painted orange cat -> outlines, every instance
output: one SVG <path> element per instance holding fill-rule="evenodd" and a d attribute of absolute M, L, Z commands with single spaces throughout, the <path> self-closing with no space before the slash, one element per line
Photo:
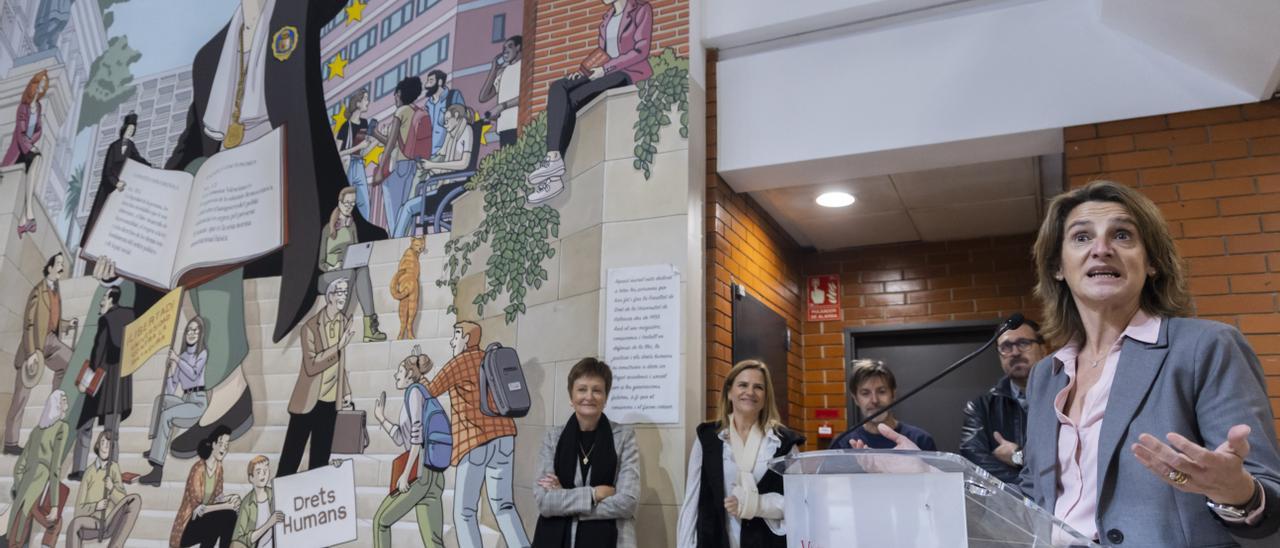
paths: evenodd
<path fill-rule="evenodd" d="M 401 341 L 415 338 L 414 327 L 419 309 L 420 283 L 420 257 L 425 249 L 425 237 L 416 237 L 411 240 L 410 246 L 405 252 L 401 259 L 397 270 L 390 284 L 390 291 L 393 298 L 399 301 L 399 307 L 400 331 L 398 337 Z"/>

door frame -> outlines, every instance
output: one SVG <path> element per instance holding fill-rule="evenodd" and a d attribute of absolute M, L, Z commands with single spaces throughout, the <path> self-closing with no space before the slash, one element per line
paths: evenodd
<path fill-rule="evenodd" d="M 993 333 L 1002 320 L 998 319 L 989 320 L 963 320 L 910 324 L 888 324 L 858 327 L 844 327 L 843 332 L 844 346 L 843 375 L 842 382 L 845 401 L 847 424 L 851 428 L 863 419 L 848 389 L 851 367 L 857 347 L 856 341 L 858 336 L 919 335 L 975 331 L 979 328 L 989 329 Z"/>

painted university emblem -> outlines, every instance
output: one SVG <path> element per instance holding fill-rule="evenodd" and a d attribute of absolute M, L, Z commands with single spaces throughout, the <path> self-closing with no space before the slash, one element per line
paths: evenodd
<path fill-rule="evenodd" d="M 292 26 L 285 26 L 274 33 L 271 40 L 273 56 L 280 61 L 284 61 L 288 59 L 296 48 L 298 40 L 298 31 L 296 27 Z"/>

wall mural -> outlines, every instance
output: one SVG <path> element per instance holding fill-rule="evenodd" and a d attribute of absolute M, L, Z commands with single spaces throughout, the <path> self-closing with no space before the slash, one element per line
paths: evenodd
<path fill-rule="evenodd" d="M 530 412 L 529 393 L 507 393 L 499 372 L 521 369 L 519 353 L 458 316 L 459 282 L 483 251 L 484 286 L 461 317 L 478 317 L 505 295 L 504 323 L 514 323 L 527 309 L 523 298 L 546 281 L 566 197 L 572 194 L 571 142 L 604 138 L 575 132 L 579 110 L 606 91 L 635 86 L 634 169 L 650 179 L 662 128 L 678 123 L 680 139 L 688 136 L 688 60 L 652 46 L 654 9 L 645 0 L 586 2 L 600 46 L 546 90 L 546 108 L 528 117 L 527 65 L 538 61 L 524 50 L 525 4 L 519 0 L 2 0 L 0 12 L 0 85 L 0 181 L 19 202 L 8 226 L 18 246 L 39 242 L 40 265 L 22 270 L 28 285 L 11 288 L 15 326 L 0 347 L 14 349 L 14 374 L 0 462 L 0 522 L 6 545 L 78 546 L 89 541 L 120 547 L 132 538 L 181 546 L 325 545 L 338 539 L 364 546 L 392 546 L 392 536 L 425 546 L 529 545 L 535 509 L 517 507 L 514 494 L 516 419 Z M 353 509 L 321 487 L 315 499 L 290 492 L 286 478 L 322 468 L 354 466 Z M 452 234 L 455 204 L 473 192 L 484 206 L 468 234 Z M 134 356 L 146 336 L 159 342 L 155 355 Z M 454 296 L 435 309 L 430 291 Z M 445 507 L 446 477 L 452 478 L 452 506 Z"/>

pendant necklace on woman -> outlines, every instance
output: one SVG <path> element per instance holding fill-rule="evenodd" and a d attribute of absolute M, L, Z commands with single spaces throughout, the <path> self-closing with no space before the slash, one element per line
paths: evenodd
<path fill-rule="evenodd" d="M 583 465 L 585 466 L 589 464 L 589 455 L 593 452 L 595 445 L 594 441 L 589 449 L 584 450 L 580 443 L 579 448 L 582 458 L 581 459 Z"/>

